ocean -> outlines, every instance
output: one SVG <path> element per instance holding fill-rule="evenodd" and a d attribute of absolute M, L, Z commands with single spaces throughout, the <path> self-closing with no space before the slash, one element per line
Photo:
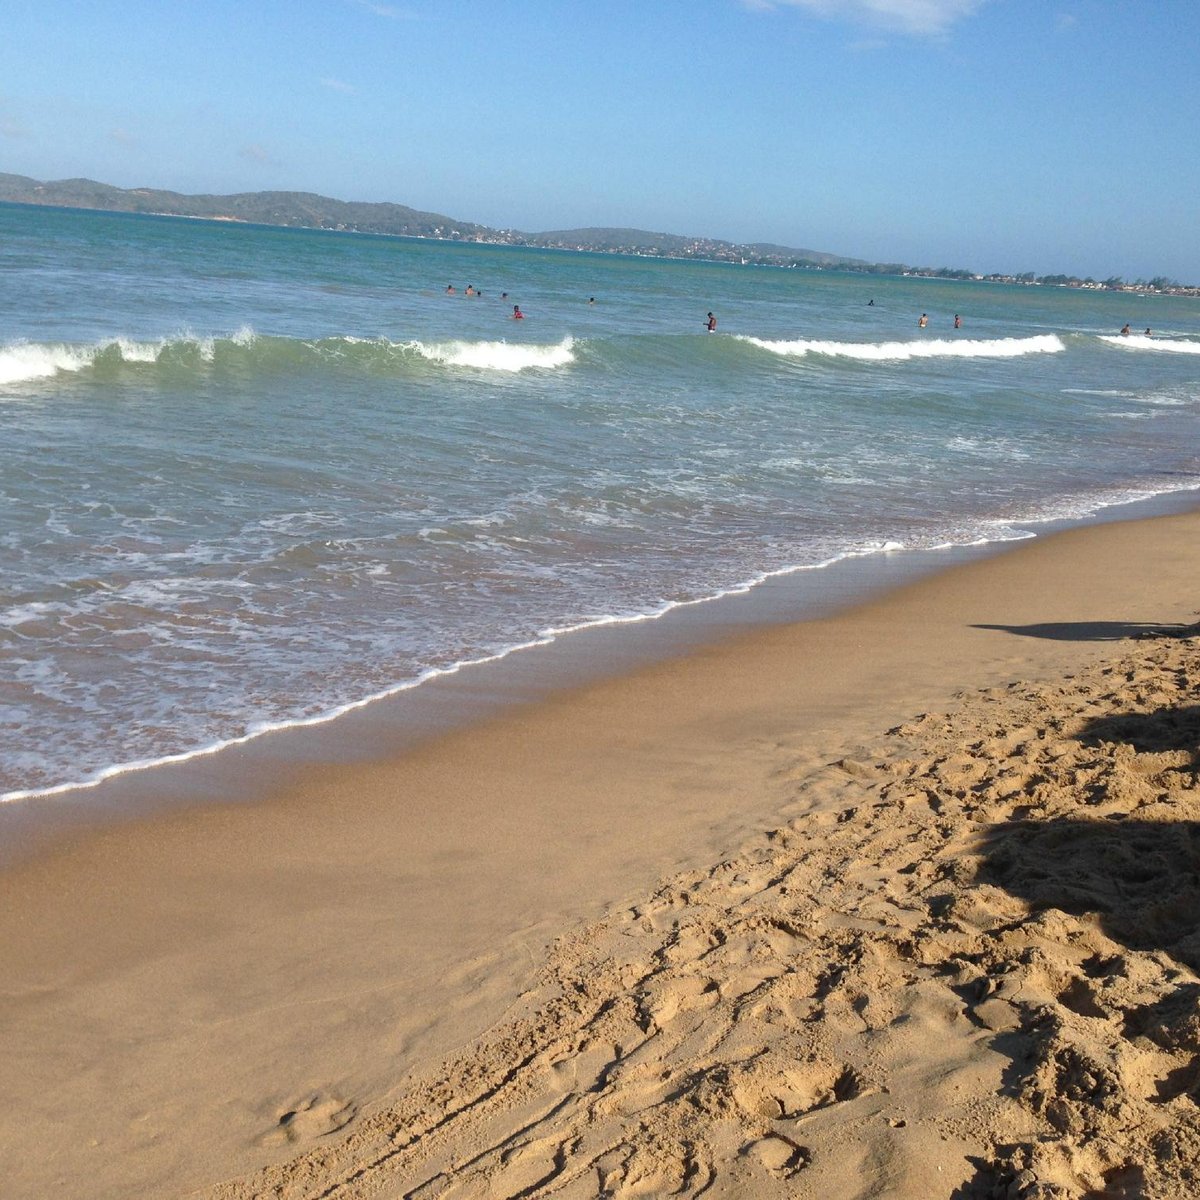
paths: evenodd
<path fill-rule="evenodd" d="M 1200 487 L 1200 302 L 1191 299 L 630 258 L 0 205 L 0 800 L 53 791 L 334 715 L 457 669 L 602 623 L 641 620 L 848 558 L 1030 537 L 1044 522 L 1081 519 L 1120 502 Z"/>

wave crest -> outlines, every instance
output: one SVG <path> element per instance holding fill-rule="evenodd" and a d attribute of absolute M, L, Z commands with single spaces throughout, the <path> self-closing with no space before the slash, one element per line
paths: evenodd
<path fill-rule="evenodd" d="M 0 385 L 10 384 L 52 377 L 60 372 L 74 372 L 89 366 L 95 358 L 95 348 L 81 348 L 64 345 L 21 343 L 0 348 Z"/>
<path fill-rule="evenodd" d="M 1140 335 L 1100 335 L 1100 340 L 1127 350 L 1146 350 L 1171 353 L 1200 354 L 1200 341 L 1181 339 L 1157 338 Z"/>
<path fill-rule="evenodd" d="M 958 357 L 1009 358 L 1038 353 L 1056 353 L 1065 350 L 1063 342 L 1056 334 L 1015 338 L 989 339 L 933 339 L 904 342 L 861 343 L 806 339 L 788 340 L 771 340 L 739 335 L 740 340 L 780 355 L 791 357 L 814 355 L 850 358 L 865 361 L 903 361 L 921 358 Z"/>
<path fill-rule="evenodd" d="M 538 368 L 553 369 L 575 362 L 573 339 L 568 336 L 556 345 L 513 344 L 502 341 L 428 343 L 416 342 L 408 343 L 423 358 L 446 365 L 512 372 Z"/>
<path fill-rule="evenodd" d="M 149 341 L 117 336 L 90 344 L 16 342 L 0 348 L 0 386 L 36 381 L 95 368 L 162 366 L 185 370 L 208 367 L 215 363 L 235 362 L 243 369 L 292 367 L 299 370 L 314 362 L 340 368 L 357 363 L 359 367 L 410 370 L 418 363 L 508 372 L 558 368 L 576 361 L 574 341 L 569 335 L 557 344 L 524 344 L 499 341 L 393 342 L 381 337 L 331 336 L 313 340 L 259 335 L 247 326 L 227 336 L 184 334 Z"/>
<path fill-rule="evenodd" d="M 140 364 L 155 364 L 167 358 L 191 356 L 205 363 L 213 363 L 220 343 L 245 348 L 253 345 L 259 338 L 251 328 L 243 327 L 224 339 L 183 333 L 174 337 L 140 341 L 125 337 L 108 338 L 92 344 L 83 344 L 16 342 L 0 348 L 0 386 L 51 378 L 61 373 L 74 373 L 99 365 Z"/>

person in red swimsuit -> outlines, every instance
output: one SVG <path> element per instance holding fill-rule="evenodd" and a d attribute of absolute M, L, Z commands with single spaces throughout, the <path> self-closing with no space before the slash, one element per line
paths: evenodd
<path fill-rule="evenodd" d="M 512 319 L 524 319 L 524 315 L 521 311 L 518 305 L 514 305 Z"/>

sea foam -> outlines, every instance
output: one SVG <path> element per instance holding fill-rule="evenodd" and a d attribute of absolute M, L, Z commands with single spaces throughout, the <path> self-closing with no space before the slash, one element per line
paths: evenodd
<path fill-rule="evenodd" d="M 529 369 L 555 369 L 575 362 L 572 337 L 566 337 L 560 343 L 552 345 L 515 344 L 502 341 L 428 343 L 412 342 L 411 347 L 424 358 L 447 365 L 511 372 L 517 372 Z"/>
<path fill-rule="evenodd" d="M 866 361 L 902 361 L 914 359 L 949 357 L 974 358 L 1010 358 L 1033 354 L 1062 352 L 1066 347 L 1056 334 L 1016 338 L 990 339 L 937 339 L 867 343 L 803 339 L 791 340 L 771 340 L 739 335 L 740 340 L 780 355 L 791 357 L 814 355 L 849 358 Z"/>
<path fill-rule="evenodd" d="M 52 378 L 61 373 L 75 373 L 104 364 L 155 365 L 161 363 L 210 365 L 230 350 L 251 351 L 261 342 L 261 359 L 306 351 L 328 361 L 353 361 L 362 348 L 378 354 L 379 349 L 412 362 L 412 356 L 446 366 L 515 373 L 531 369 L 556 369 L 575 362 L 574 339 L 568 336 L 556 344 L 524 344 L 501 341 L 393 342 L 344 335 L 310 341 L 285 338 L 261 338 L 252 328 L 243 327 L 228 335 L 198 335 L 187 331 L 168 338 L 137 340 L 123 336 L 80 345 L 22 342 L 0 347 L 0 386 Z"/>
<path fill-rule="evenodd" d="M 167 350 L 178 349 L 194 352 L 203 363 L 215 361 L 218 346 L 223 342 L 243 348 L 252 346 L 257 339 L 257 333 L 245 326 L 224 338 L 181 333 L 173 337 L 141 341 L 122 336 L 85 344 L 18 342 L 0 348 L 0 386 L 51 378 L 61 373 L 76 373 L 102 363 L 157 364 Z"/>
<path fill-rule="evenodd" d="M 1200 354 L 1200 340 L 1174 339 L 1148 337 L 1144 335 L 1100 335 L 1100 340 L 1127 350 L 1146 350 L 1171 353 Z"/>
<path fill-rule="evenodd" d="M 19 343 L 0 348 L 0 385 L 4 385 L 52 377 L 61 372 L 76 372 L 90 365 L 95 356 L 96 348 L 34 343 Z"/>

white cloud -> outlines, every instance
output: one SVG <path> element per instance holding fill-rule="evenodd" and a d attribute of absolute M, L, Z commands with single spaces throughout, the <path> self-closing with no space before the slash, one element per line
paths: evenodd
<path fill-rule="evenodd" d="M 329 89 L 347 94 L 354 94 L 357 90 L 354 86 L 341 80 L 331 77 L 325 77 L 320 80 L 321 85 Z"/>
<path fill-rule="evenodd" d="M 132 145 L 136 144 L 137 138 L 126 130 L 121 128 L 115 128 L 110 131 L 109 137 L 113 141 L 122 145 Z"/>
<path fill-rule="evenodd" d="M 916 36 L 936 36 L 946 33 L 953 24 L 974 14 L 987 0 L 747 0 L 748 7 L 758 9 L 788 5 L 804 9 L 820 17 L 831 20 L 845 20 L 874 28 Z"/>

